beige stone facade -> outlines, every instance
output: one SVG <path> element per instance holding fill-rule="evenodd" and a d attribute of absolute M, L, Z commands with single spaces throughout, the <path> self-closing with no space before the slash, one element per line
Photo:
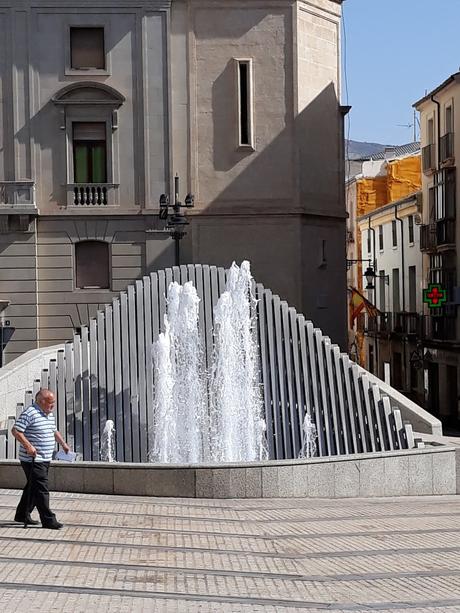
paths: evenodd
<path fill-rule="evenodd" d="M 340 106 L 340 2 L 332 0 L 233 0 L 140 0 L 136 3 L 120 0 L 101 0 L 95 8 L 91 2 L 26 0 L 0 0 L 0 28 L 9 35 L 0 40 L 0 103 L 0 299 L 10 301 L 2 316 L 15 331 L 5 350 L 6 362 L 32 348 L 62 343 L 102 305 L 143 274 L 175 264 L 173 243 L 158 216 L 159 195 L 172 192 L 173 175 L 181 175 L 181 198 L 189 191 L 195 194 L 195 207 L 189 214 L 191 224 L 181 251 L 181 262 L 228 265 L 233 260 L 251 259 L 254 276 L 302 311 L 343 347 L 346 333 L 345 250 L 345 210 L 343 192 L 343 121 Z M 97 124 L 103 135 L 105 158 L 104 181 L 77 181 L 76 125 L 80 131 Z M 77 288 L 76 245 L 84 241 L 108 243 L 109 286 Z M 73 66 L 72 30 L 96 27 L 104 31 L 104 66 L 82 70 Z M 241 105 L 238 67 L 242 62 L 248 66 L 248 143 L 241 143 Z"/>

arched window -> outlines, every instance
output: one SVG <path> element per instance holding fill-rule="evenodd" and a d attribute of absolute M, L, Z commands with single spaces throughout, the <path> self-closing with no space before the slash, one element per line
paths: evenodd
<path fill-rule="evenodd" d="M 80 289 L 110 289 L 109 243 L 101 241 L 83 241 L 75 244 L 76 283 L 76 287 Z"/>

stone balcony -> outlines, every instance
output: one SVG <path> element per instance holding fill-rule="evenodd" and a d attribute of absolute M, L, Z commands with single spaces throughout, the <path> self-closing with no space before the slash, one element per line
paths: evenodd
<path fill-rule="evenodd" d="M 26 178 L 25 180 L 7 181 L 0 181 L 0 233 L 4 233 L 14 231 L 30 231 L 33 218 L 38 215 L 38 210 L 35 197 L 35 182 Z"/>
<path fill-rule="evenodd" d="M 75 183 L 67 185 L 67 207 L 78 208 L 97 207 L 116 206 L 118 203 L 116 198 L 118 185 L 106 183 Z"/>

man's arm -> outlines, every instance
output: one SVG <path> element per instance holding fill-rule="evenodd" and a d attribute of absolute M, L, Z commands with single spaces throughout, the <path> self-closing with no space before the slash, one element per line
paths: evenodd
<path fill-rule="evenodd" d="M 59 431 L 56 430 L 54 434 L 56 440 L 58 444 L 60 444 L 66 454 L 67 453 L 69 452 L 70 448 L 66 443 L 63 438 Z"/>
<path fill-rule="evenodd" d="M 28 440 L 22 432 L 19 432 L 13 425 L 12 433 L 16 440 L 21 443 L 25 450 L 28 455 L 32 457 L 36 457 L 37 453 L 35 448 Z"/>

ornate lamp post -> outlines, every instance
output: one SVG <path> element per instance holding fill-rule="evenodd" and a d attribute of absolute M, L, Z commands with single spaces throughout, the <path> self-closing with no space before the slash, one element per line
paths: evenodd
<path fill-rule="evenodd" d="M 166 194 L 162 194 L 159 201 L 160 207 L 159 218 L 167 222 L 166 226 L 170 231 L 170 235 L 175 242 L 175 265 L 180 266 L 180 249 L 179 242 L 186 234 L 185 227 L 190 224 L 182 210 L 182 208 L 194 208 L 194 197 L 190 192 L 186 196 L 183 205 L 179 200 L 179 178 L 177 174 L 174 179 L 174 204 L 170 204 L 169 196 Z M 170 208 L 173 211 L 170 213 Z"/>

